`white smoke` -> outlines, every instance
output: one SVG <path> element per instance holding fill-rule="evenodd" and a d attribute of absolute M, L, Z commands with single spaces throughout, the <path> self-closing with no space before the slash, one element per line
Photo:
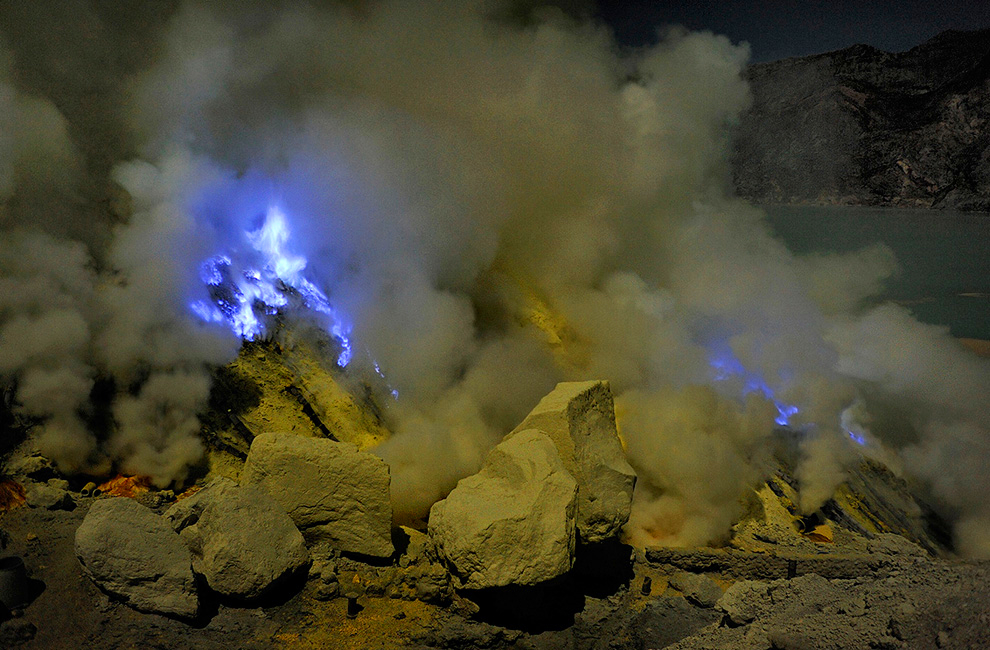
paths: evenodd
<path fill-rule="evenodd" d="M 50 101 L 20 91 L 13 82 L 13 60 L 0 39 L 0 243 L 0 378 L 16 386 L 15 397 L 24 415 L 45 420 L 37 432 L 38 444 L 70 471 L 93 463 L 94 440 L 78 413 L 88 401 L 95 376 L 91 366 L 91 322 L 96 313 L 94 290 L 95 277 L 84 245 L 60 237 L 59 214 L 76 209 L 76 185 L 81 177 L 79 157 L 68 135 L 67 123 Z"/>
<path fill-rule="evenodd" d="M 20 283 L 0 311 L 2 373 L 17 380 L 22 407 L 68 433 L 45 448 L 76 467 L 104 454 L 128 470 L 152 474 L 160 483 L 180 476 L 200 453 L 195 416 L 208 395 L 207 370 L 236 352 L 237 338 L 191 317 L 189 301 L 208 298 L 199 277 L 202 261 L 229 249 L 248 254 L 244 234 L 274 201 L 290 220 L 293 248 L 347 325 L 354 355 L 347 374 L 372 376 L 376 365 L 399 395 L 385 413 L 395 436 L 378 450 L 390 463 L 399 518 L 419 517 L 461 477 L 477 469 L 486 451 L 560 379 L 605 378 L 617 394 L 620 428 L 641 478 L 629 537 L 639 542 L 702 543 L 724 537 L 747 487 L 760 480 L 760 459 L 783 408 L 804 437 L 799 467 L 802 509 L 817 509 L 861 455 L 848 430 L 849 420 L 895 449 L 958 518 L 961 548 L 986 553 L 978 534 L 990 488 L 972 473 L 987 464 L 987 364 L 965 354 L 945 333 L 920 325 L 893 307 L 872 307 L 873 297 L 896 268 L 889 250 L 878 246 L 853 255 L 796 257 L 771 235 L 761 212 L 731 197 L 726 162 L 733 122 L 750 99 L 741 75 L 748 52 L 713 34 L 672 31 L 653 49 L 622 53 L 605 27 L 549 9 L 528 13 L 514 3 L 474 0 L 445 4 L 385 0 L 373 2 L 180 3 L 153 42 L 154 58 L 117 91 L 119 130 L 134 139 L 136 158 L 117 156 L 113 176 L 133 200 L 133 211 L 96 252 L 49 234 L 16 235 L 45 250 L 3 255 L 2 281 Z M 99 446 L 76 416 L 96 375 L 115 377 L 121 393 L 114 403 L 115 428 Z M 27 158 L 0 155 L 0 187 L 21 206 L 32 202 Z M 64 125 L 24 151 L 56 151 L 75 159 Z M 74 395 L 58 412 L 30 409 L 58 384 Z M 25 282 L 69 283 L 80 282 L 41 300 Z M 54 337 L 15 345 L 37 320 Z M 951 463 L 958 450 L 969 450 L 974 468 Z M 76 251 L 67 264 L 53 264 L 60 247 Z M 112 272 L 92 272 L 87 255 L 98 257 Z M 888 424 L 889 412 L 900 412 L 910 430 Z M 22 227 L 4 216 L 5 239 Z"/>
<path fill-rule="evenodd" d="M 96 251 L 86 244 L 103 238 L 100 231 L 110 232 L 110 224 L 93 220 L 83 200 L 85 184 L 95 182 L 86 173 L 66 120 L 50 101 L 18 88 L 10 55 L 3 49 L 0 70 L 0 133 L 0 224 L 0 377 L 17 388 L 14 399 L 21 414 L 41 420 L 34 432 L 35 445 L 65 471 L 108 472 L 112 461 L 127 472 L 146 474 L 162 485 L 181 478 L 202 455 L 197 415 L 209 394 L 209 366 L 230 360 L 239 346 L 216 327 L 211 330 L 186 314 L 184 295 L 196 274 L 180 264 L 187 249 L 195 250 L 202 238 L 185 216 L 191 186 L 187 178 L 174 176 L 195 171 L 190 164 L 160 171 L 145 163 L 120 167 L 120 181 L 140 199 L 143 188 L 156 196 L 153 207 L 139 201 L 129 223 L 116 227 L 111 245 Z M 110 430 L 94 431 L 92 393 L 97 377 L 116 382 L 120 393 L 112 406 L 116 421 Z M 108 272 L 97 274 L 97 254 L 111 266 Z M 170 183 L 185 194 L 168 204 Z"/>

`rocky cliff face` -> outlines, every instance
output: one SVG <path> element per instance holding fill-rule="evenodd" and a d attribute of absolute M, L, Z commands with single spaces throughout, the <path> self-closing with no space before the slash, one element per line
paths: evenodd
<path fill-rule="evenodd" d="M 990 212 L 990 29 L 970 32 L 948 31 L 904 53 L 888 53 L 863 45 L 825 54 L 752 65 L 748 70 L 754 101 L 739 125 L 733 161 L 734 178 L 740 195 L 759 203 L 835 204 L 951 208 Z"/>

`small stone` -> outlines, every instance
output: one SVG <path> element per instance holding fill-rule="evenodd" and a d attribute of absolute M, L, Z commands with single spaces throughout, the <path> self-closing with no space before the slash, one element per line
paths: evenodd
<path fill-rule="evenodd" d="M 38 535 L 32 532 L 27 534 L 25 539 L 29 542 L 33 542 L 38 540 Z"/>
<path fill-rule="evenodd" d="M 864 615 L 866 611 L 866 604 L 863 597 L 858 597 L 847 602 L 842 605 L 842 611 L 852 617 L 859 617 Z"/>
<path fill-rule="evenodd" d="M 897 610 L 898 615 L 903 618 L 910 618 L 916 615 L 916 608 L 912 603 L 908 602 L 904 602 L 898 605 Z"/>
<path fill-rule="evenodd" d="M 400 566 L 405 567 L 431 558 L 433 554 L 433 545 L 431 540 L 427 534 L 418 530 L 404 526 L 400 526 L 397 531 L 397 535 L 403 540 L 399 543 L 402 550 L 402 554 L 399 560 Z"/>
<path fill-rule="evenodd" d="M 721 590 L 716 583 L 706 576 L 683 572 L 678 572 L 671 577 L 669 584 L 681 592 L 688 601 L 701 607 L 709 608 L 714 606 L 723 595 Z"/>
<path fill-rule="evenodd" d="M 466 618 L 470 618 L 477 614 L 480 610 L 480 607 L 474 602 L 464 598 L 456 597 L 450 605 L 450 611 L 454 614 Z"/>
<path fill-rule="evenodd" d="M 329 583 L 325 582 L 319 582 L 314 591 L 314 598 L 321 601 L 326 601 L 334 599 L 340 595 L 340 584 L 336 582 Z"/>
<path fill-rule="evenodd" d="M 733 625 L 744 625 L 754 620 L 764 612 L 769 611 L 772 607 L 767 584 L 762 582 L 746 580 L 742 580 L 732 584 L 716 603 L 717 607 L 723 611 Z"/>
<path fill-rule="evenodd" d="M 46 483 L 26 482 L 25 487 L 26 497 L 28 505 L 34 508 L 42 508 L 50 510 L 70 510 L 75 507 L 75 503 L 68 491 L 56 485 L 50 485 Z"/>

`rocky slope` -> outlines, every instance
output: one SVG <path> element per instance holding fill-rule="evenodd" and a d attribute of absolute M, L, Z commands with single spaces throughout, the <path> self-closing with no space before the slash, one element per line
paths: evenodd
<path fill-rule="evenodd" d="M 345 486 L 366 485 L 382 461 L 357 449 L 381 433 L 369 402 L 347 395 L 345 386 L 302 347 L 262 340 L 247 346 L 222 373 L 206 428 L 210 455 L 196 486 L 178 495 L 122 476 L 96 487 L 60 477 L 51 463 L 22 444 L 4 466 L 24 497 L 0 511 L 0 554 L 21 557 L 35 586 L 26 605 L 0 609 L 0 648 L 222 647 L 459 650 L 702 648 L 985 648 L 990 641 L 990 563 L 955 559 L 939 523 L 914 496 L 912 487 L 874 459 L 865 458 L 823 508 L 812 516 L 799 517 L 793 466 L 799 438 L 784 426 L 775 431 L 773 450 L 760 464 L 767 479 L 744 498 L 742 516 L 721 548 L 629 548 L 616 537 L 628 516 L 635 481 L 621 457 L 610 390 L 605 382 L 560 383 L 495 450 L 477 475 L 465 479 L 432 510 L 427 532 L 389 526 L 388 487 L 347 497 Z M 374 518 L 384 548 L 350 545 L 354 539 L 314 537 L 309 523 L 325 514 L 355 533 Z M 264 432 L 272 427 L 293 432 L 280 435 Z M 612 503 L 613 517 L 599 508 Z M 355 432 L 374 424 L 366 437 Z"/>
<path fill-rule="evenodd" d="M 819 55 L 752 65 L 747 72 L 753 92 L 753 106 L 741 117 L 733 159 L 734 178 L 740 195 L 759 203 L 872 205 L 990 211 L 990 30 L 945 32 L 904 53 L 888 53 L 863 45 Z"/>

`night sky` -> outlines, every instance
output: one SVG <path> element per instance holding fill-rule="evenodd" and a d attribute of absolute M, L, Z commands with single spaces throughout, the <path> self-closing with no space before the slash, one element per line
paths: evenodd
<path fill-rule="evenodd" d="M 640 0 L 597 0 L 598 15 L 614 28 L 621 43 L 628 45 L 643 45 L 655 40 L 657 28 L 667 24 L 680 24 L 695 30 L 707 29 L 728 36 L 733 42 L 748 41 L 752 48 L 752 60 L 758 62 L 825 52 L 863 43 L 888 51 L 904 51 L 947 29 L 971 30 L 990 27 L 990 3 L 986 0 L 943 0 L 939 2 L 912 0 L 885 2 L 853 0 L 783 1 L 710 0 L 682 1 Z"/>

